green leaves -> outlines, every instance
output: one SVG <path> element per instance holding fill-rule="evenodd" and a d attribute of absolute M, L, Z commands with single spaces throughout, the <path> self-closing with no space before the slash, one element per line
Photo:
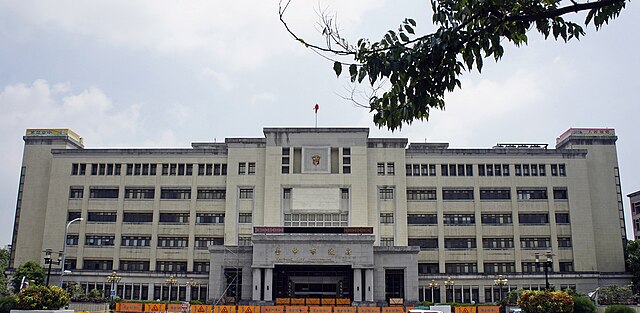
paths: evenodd
<path fill-rule="evenodd" d="M 334 72 L 335 72 L 337 77 L 339 77 L 342 71 L 342 63 L 338 61 L 335 61 L 333 67 Z"/>

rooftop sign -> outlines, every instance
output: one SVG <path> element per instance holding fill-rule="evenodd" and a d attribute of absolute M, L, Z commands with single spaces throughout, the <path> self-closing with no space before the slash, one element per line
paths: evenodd
<path fill-rule="evenodd" d="M 30 137 L 68 137 L 78 142 L 82 142 L 82 138 L 76 133 L 69 129 L 27 129 L 25 136 Z"/>
<path fill-rule="evenodd" d="M 571 128 L 561 135 L 556 139 L 556 143 L 563 141 L 570 136 L 581 136 L 585 137 L 602 136 L 615 136 L 615 129 L 611 128 Z"/>

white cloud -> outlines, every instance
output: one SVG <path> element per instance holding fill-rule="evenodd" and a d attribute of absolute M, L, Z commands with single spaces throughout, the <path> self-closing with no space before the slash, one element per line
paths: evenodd
<path fill-rule="evenodd" d="M 272 93 L 265 91 L 263 91 L 258 93 L 251 96 L 249 101 L 251 105 L 255 105 L 275 102 L 276 98 L 276 96 Z"/>
<path fill-rule="evenodd" d="M 226 91 L 229 91 L 233 89 L 235 84 L 230 76 L 225 72 L 217 71 L 209 67 L 207 67 L 202 70 L 201 75 L 200 75 L 202 79 L 213 79 L 219 87 Z"/>

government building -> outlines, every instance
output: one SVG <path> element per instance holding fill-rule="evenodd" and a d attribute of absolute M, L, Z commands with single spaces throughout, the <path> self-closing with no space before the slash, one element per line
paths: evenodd
<path fill-rule="evenodd" d="M 445 143 L 410 143 L 406 138 L 370 138 L 368 128 L 264 128 L 260 138 L 228 138 L 222 143 L 197 141 L 188 148 L 85 148 L 83 138 L 69 129 L 27 129 L 14 224 L 10 269 L 32 259 L 51 269 L 51 283 L 83 289 L 135 300 L 200 300 L 216 303 L 280 303 L 294 299 L 320 299 L 358 305 L 427 301 L 479 303 L 496 302 L 512 289 L 572 288 L 585 293 L 602 286 L 629 284 L 631 276 L 624 272 L 625 223 L 616 148 L 617 138 L 613 129 L 573 128 L 558 136 L 554 149 L 545 144 L 501 143 L 489 148 L 456 149 Z"/>

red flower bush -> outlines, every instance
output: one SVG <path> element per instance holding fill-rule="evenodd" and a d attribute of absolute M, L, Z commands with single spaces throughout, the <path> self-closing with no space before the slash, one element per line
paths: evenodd
<path fill-rule="evenodd" d="M 59 287 L 55 286 L 45 286 L 35 285 L 21 290 L 18 295 L 18 308 L 26 310 L 56 310 L 66 306 L 69 304 L 69 297 L 66 291 Z"/>
<path fill-rule="evenodd" d="M 550 291 L 525 291 L 519 299 L 518 302 L 518 306 L 526 312 L 529 313 L 547 313 L 551 312 L 558 313 L 572 313 L 574 306 L 573 298 L 569 295 L 560 291 L 548 292 Z"/>

